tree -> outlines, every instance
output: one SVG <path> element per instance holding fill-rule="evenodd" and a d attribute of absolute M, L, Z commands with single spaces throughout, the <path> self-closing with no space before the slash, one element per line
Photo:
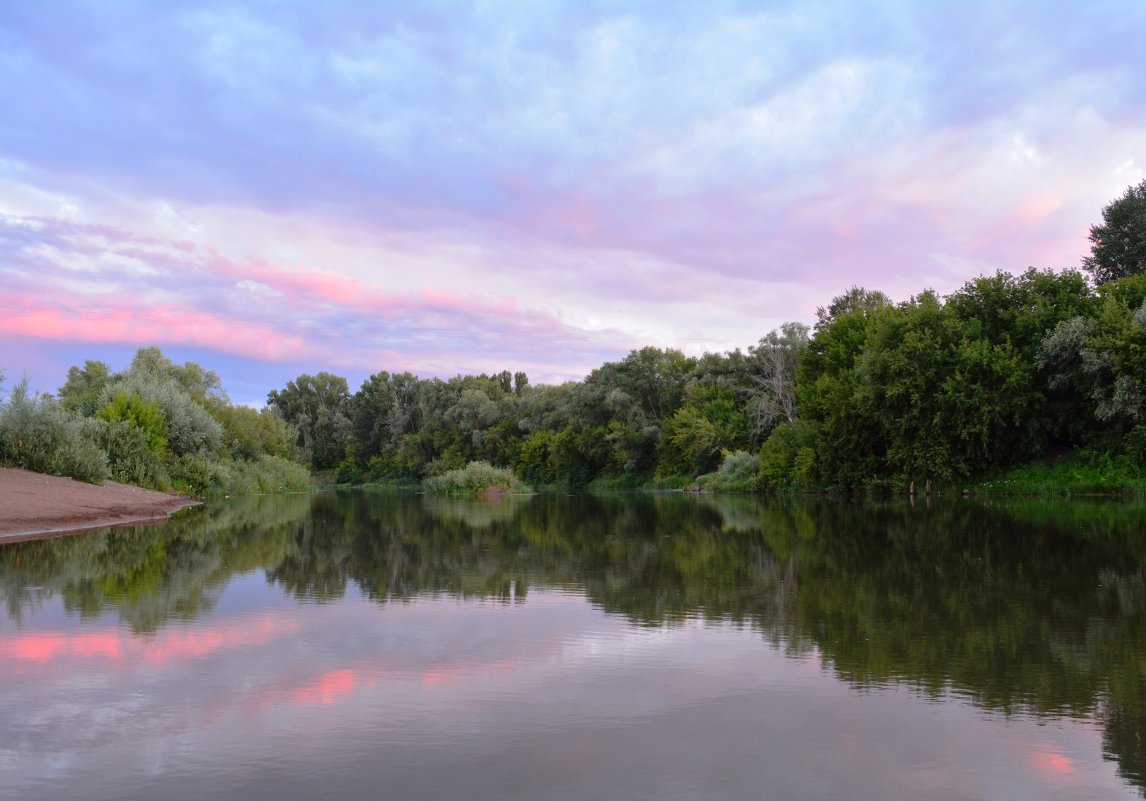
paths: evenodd
<path fill-rule="evenodd" d="M 350 396 L 346 379 L 326 372 L 321 372 L 314 376 L 303 374 L 280 390 L 268 393 L 267 404 L 298 430 L 299 444 L 317 469 L 333 468 L 344 455 L 353 427 L 350 417 L 352 413 Z"/>
<path fill-rule="evenodd" d="M 86 360 L 83 368 L 75 366 L 69 368 L 66 382 L 58 392 L 58 399 L 65 408 L 76 411 L 85 416 L 92 416 L 97 411 L 104 388 L 112 381 L 110 368 L 106 363 L 94 360 Z"/>
<path fill-rule="evenodd" d="M 169 380 L 175 382 L 198 403 L 203 404 L 209 400 L 227 401 L 218 375 L 213 371 L 207 370 L 195 363 L 188 361 L 181 366 L 176 364 L 157 347 L 152 346 L 138 349 L 127 372 L 128 373 Z M 91 362 L 86 362 L 85 369 L 90 369 Z"/>
<path fill-rule="evenodd" d="M 853 286 L 843 294 L 834 298 L 828 307 L 817 307 L 817 330 L 831 323 L 842 316 L 856 312 L 869 313 L 877 309 L 891 305 L 891 299 L 884 293 L 877 290 L 870 290 L 857 286 Z"/>
<path fill-rule="evenodd" d="M 352 406 L 353 433 L 358 447 L 358 457 L 365 463 L 379 455 L 390 455 L 396 450 L 407 433 L 411 433 L 419 380 L 413 373 L 392 374 L 382 371 L 368 377 L 354 396 Z"/>
<path fill-rule="evenodd" d="M 1102 444 L 1115 445 L 1118 439 L 1146 417 L 1146 274 L 1108 282 L 1099 288 L 1099 304 L 1093 316 L 1077 316 L 1061 322 L 1044 337 L 1035 359 L 1037 367 L 1047 374 L 1052 388 L 1072 391 L 1086 402 L 1099 425 L 1094 433 L 1115 437 Z"/>
<path fill-rule="evenodd" d="M 1023 390 L 1027 404 L 1021 425 L 997 431 L 994 445 L 998 452 L 1019 459 L 1040 455 L 1048 449 L 1077 444 L 1084 423 L 1090 419 L 1089 406 L 1085 398 L 1054 380 L 1056 373 L 1050 370 L 1031 370 L 1043 339 L 1063 321 L 1079 316 L 1090 318 L 1096 314 L 1098 299 L 1082 273 L 1072 270 L 1056 271 L 1030 269 L 1016 276 L 999 270 L 995 275 L 976 277 L 946 299 L 946 309 L 962 322 L 969 340 L 981 339 L 997 348 L 1012 347 L 1030 381 Z M 963 349 L 965 355 L 971 355 L 972 347 Z"/>
<path fill-rule="evenodd" d="M 784 323 L 779 331 L 774 330 L 749 350 L 759 366 L 752 376 L 753 386 L 750 392 L 750 407 L 754 422 L 754 434 L 759 435 L 767 434 L 776 423 L 795 421 L 797 414 L 796 391 L 796 377 L 800 356 L 808 344 L 809 326 L 796 322 Z"/>
<path fill-rule="evenodd" d="M 1146 179 L 1139 184 L 1128 187 L 1124 195 L 1102 209 L 1103 224 L 1091 226 L 1089 238 L 1092 244 L 1092 254 L 1083 260 L 1083 268 L 1091 274 L 1097 284 L 1101 285 L 1109 281 L 1134 275 L 1146 273 Z"/>

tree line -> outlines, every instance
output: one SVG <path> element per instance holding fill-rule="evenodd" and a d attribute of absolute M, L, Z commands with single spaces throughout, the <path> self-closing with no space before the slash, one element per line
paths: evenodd
<path fill-rule="evenodd" d="M 1103 209 L 1104 223 L 1091 229 L 1092 253 L 1081 270 L 1008 272 L 976 278 L 945 298 L 929 290 L 898 304 L 881 292 L 855 286 L 818 310 L 814 327 L 789 322 L 745 350 L 691 358 L 676 350 L 645 347 L 595 369 L 582 381 L 534 387 L 520 371 L 426 379 L 407 373 L 373 373 L 353 394 L 344 378 L 325 372 L 301 376 L 268 395 L 267 405 L 297 430 L 297 444 L 316 470 L 336 470 L 341 480 L 422 479 L 481 459 L 534 483 L 683 484 L 698 478 L 707 486 L 745 489 L 794 487 L 856 489 L 926 481 L 955 482 L 1000 471 L 1054 454 L 1082 451 L 1140 466 L 1146 458 L 1146 428 L 1142 421 L 1146 391 L 1146 180 Z"/>

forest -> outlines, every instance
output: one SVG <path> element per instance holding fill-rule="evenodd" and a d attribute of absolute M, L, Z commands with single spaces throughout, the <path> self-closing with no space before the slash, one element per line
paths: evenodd
<path fill-rule="evenodd" d="M 1103 222 L 1090 230 L 1092 251 L 1079 268 L 982 275 L 943 298 L 930 289 L 899 303 L 873 288 L 852 287 L 817 310 L 815 324 L 786 323 L 744 350 L 690 357 L 677 350 L 646 347 L 597 368 L 581 381 L 533 386 L 523 372 L 455 376 L 447 380 L 379 370 L 352 392 L 346 379 L 330 373 L 304 374 L 268 394 L 265 410 L 231 405 L 213 373 L 193 363 L 176 366 L 156 348 L 145 348 L 121 375 L 99 361 L 72 368 L 57 397 L 31 395 L 19 384 L 0 410 L 0 461 L 95 480 L 108 476 L 146 486 L 172 485 L 193 492 L 212 487 L 297 486 L 292 460 L 343 483 L 421 480 L 484 461 L 536 486 L 685 487 L 732 490 L 874 491 L 998 481 L 999 486 L 1062 482 L 1093 491 L 1146 485 L 1146 189 L 1145 180 L 1102 209 Z M 46 431 L 68 429 L 55 445 Z M 55 421 L 36 429 L 35 419 Z"/>

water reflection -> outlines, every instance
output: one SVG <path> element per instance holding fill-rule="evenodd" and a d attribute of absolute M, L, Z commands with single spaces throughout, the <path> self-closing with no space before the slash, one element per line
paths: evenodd
<path fill-rule="evenodd" d="M 0 632 L 0 669 L 11 678 L 57 663 L 94 662 L 124 667 L 142 684 L 165 682 L 155 671 L 180 659 L 208 660 L 273 647 L 282 659 L 273 667 L 253 662 L 243 670 L 245 711 L 333 704 L 361 692 L 386 692 L 386 707 L 432 744 L 451 740 L 451 733 L 418 717 L 396 687 L 423 693 L 463 681 L 487 688 L 481 710 L 511 681 L 543 684 L 557 648 L 564 663 L 594 654 L 593 680 L 605 687 L 600 659 L 637 660 L 683 699 L 697 693 L 681 676 L 716 687 L 710 662 L 687 665 L 692 675 L 671 670 L 681 652 L 660 658 L 658 629 L 693 638 L 728 627 L 751 628 L 790 663 L 773 671 L 796 685 L 808 680 L 801 665 L 824 666 L 852 692 L 913 693 L 941 702 L 962 697 L 972 708 L 1002 715 L 1099 722 L 1103 750 L 1125 780 L 1146 787 L 1143 618 L 1146 508 L 1126 505 L 937 503 L 932 507 L 666 496 L 542 496 L 476 504 L 388 493 L 362 491 L 241 500 L 186 512 L 164 527 L 115 530 L 0 548 L 0 584 L 10 621 Z M 170 707 L 222 720 L 233 714 L 236 688 L 223 677 L 201 679 Z M 387 609 L 388 627 L 367 647 L 346 644 L 363 622 L 339 626 L 342 602 L 358 598 Z M 458 600 L 517 608 L 514 619 L 529 637 L 493 636 L 476 623 L 475 608 Z M 1023 755 L 1031 770 L 1050 776 L 1077 773 L 1076 761 L 1049 746 Z M 724 675 L 719 698 L 725 721 L 735 729 L 737 684 L 751 680 Z M 591 626 L 572 640 L 546 639 L 565 615 Z M 584 622 L 581 598 L 627 625 L 621 629 Z M 41 629 L 32 622 L 56 604 L 78 625 Z M 609 718 L 604 696 L 600 710 L 561 711 L 576 728 L 576 713 L 596 721 Z M 613 688 L 631 703 L 649 687 Z M 306 650 L 342 657 L 316 666 Z M 457 706 L 443 712 L 464 732 Z M 327 608 L 302 615 L 295 601 Z M 108 734 L 108 725 L 87 720 L 91 732 Z M 59 710 L 59 725 L 83 723 Z M 282 591 L 278 601 L 267 599 L 267 584 Z M 103 713 L 134 720 L 126 708 Z"/>

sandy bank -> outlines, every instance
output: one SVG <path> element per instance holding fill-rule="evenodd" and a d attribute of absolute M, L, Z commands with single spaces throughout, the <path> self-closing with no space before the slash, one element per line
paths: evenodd
<path fill-rule="evenodd" d="M 98 485 L 16 469 L 0 468 L 0 542 L 38 538 L 110 526 L 161 521 L 177 510 L 198 503 L 184 496 L 155 492 L 127 485 L 109 482 Z"/>

